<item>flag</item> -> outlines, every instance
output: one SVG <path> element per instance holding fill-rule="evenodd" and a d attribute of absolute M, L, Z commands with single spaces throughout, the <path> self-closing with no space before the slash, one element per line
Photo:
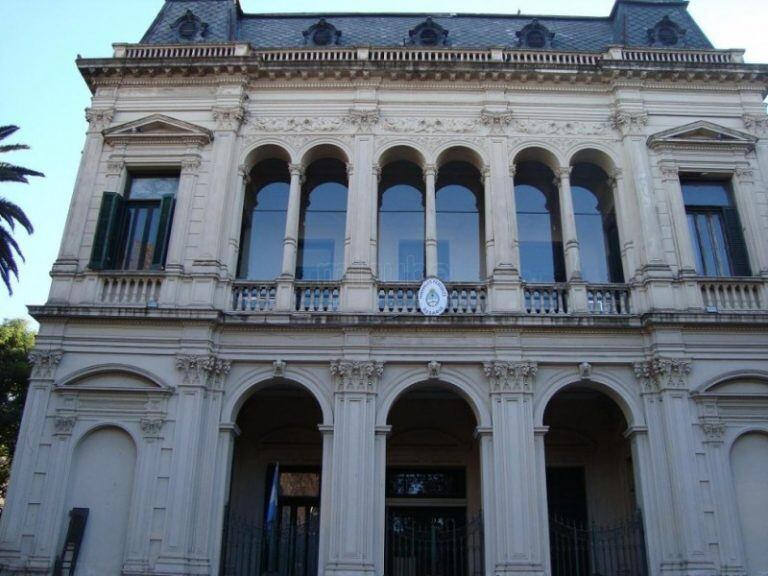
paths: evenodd
<path fill-rule="evenodd" d="M 273 525 L 277 519 L 278 509 L 279 472 L 279 462 L 275 466 L 269 498 L 266 517 L 266 522 L 267 526 Z"/>

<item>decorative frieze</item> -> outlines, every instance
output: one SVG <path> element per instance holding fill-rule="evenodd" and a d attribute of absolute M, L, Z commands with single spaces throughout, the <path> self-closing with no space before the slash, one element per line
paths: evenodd
<path fill-rule="evenodd" d="M 285 361 L 279 359 L 274 361 L 272 365 L 273 367 L 273 378 L 284 378 L 286 370 L 287 365 Z"/>
<path fill-rule="evenodd" d="M 413 117 L 387 118 L 381 118 L 381 126 L 387 131 L 413 134 L 468 133 L 477 130 L 478 126 L 478 120 L 466 118 L 435 118 Z"/>
<path fill-rule="evenodd" d="M 383 363 L 375 361 L 356 361 L 336 360 L 331 362 L 330 367 L 330 371 L 335 381 L 335 388 L 337 393 L 350 392 L 354 392 L 375 393 L 380 378 L 383 373 Z"/>
<path fill-rule="evenodd" d="M 537 373 L 538 367 L 535 362 L 520 362 L 494 361 L 484 363 L 484 372 L 489 381 L 492 394 L 511 392 L 533 393 L 535 377 Z"/>
<path fill-rule="evenodd" d="M 214 107 L 212 111 L 214 120 L 216 123 L 216 128 L 219 130 L 227 130 L 234 131 L 238 130 L 245 117 L 245 109 L 241 106 L 235 106 L 233 107 Z"/>
<path fill-rule="evenodd" d="M 657 392 L 666 389 L 687 389 L 687 377 L 691 370 L 691 366 L 690 361 L 682 359 L 671 359 L 658 357 L 650 360 L 635 363 L 634 366 L 635 375 L 641 385 L 643 392 L 648 393 Z"/>
<path fill-rule="evenodd" d="M 53 378 L 56 368 L 63 357 L 63 350 L 50 350 L 46 351 L 36 350 L 29 354 L 28 361 L 32 367 L 32 372 L 31 376 L 34 378 Z"/>
<path fill-rule="evenodd" d="M 231 362 L 228 360 L 224 360 L 212 355 L 181 355 L 176 357 L 176 367 L 183 372 L 183 382 L 188 385 L 203 385 L 214 390 L 219 390 L 223 389 L 224 381 L 231 368 Z"/>
<path fill-rule="evenodd" d="M 516 132 L 529 134 L 559 136 L 570 135 L 582 135 L 586 136 L 591 135 L 602 135 L 607 133 L 611 126 L 609 122 L 569 121 L 562 121 L 528 118 L 523 119 L 516 119 L 509 123 Z"/>
<path fill-rule="evenodd" d="M 437 379 L 440 377 L 441 367 L 441 363 L 433 360 L 427 364 L 427 375 L 428 379 Z"/>
<path fill-rule="evenodd" d="M 274 132 L 332 132 L 341 130 L 351 125 L 348 119 L 339 117 L 266 117 L 261 116 L 248 120 L 249 128 L 257 131 Z"/>
<path fill-rule="evenodd" d="M 648 114 L 643 112 L 635 113 L 619 110 L 611 116 L 610 121 L 612 127 L 617 130 L 623 135 L 638 135 L 642 134 L 644 129 L 648 122 Z"/>
<path fill-rule="evenodd" d="M 57 436 L 67 436 L 71 435 L 77 420 L 76 416 L 72 415 L 60 415 L 55 417 L 54 422 L 54 434 Z"/>

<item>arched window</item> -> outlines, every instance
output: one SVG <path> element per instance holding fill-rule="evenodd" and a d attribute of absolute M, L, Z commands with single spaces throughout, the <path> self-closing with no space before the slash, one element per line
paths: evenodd
<path fill-rule="evenodd" d="M 281 272 L 282 259 L 290 181 L 287 164 L 280 160 L 265 160 L 256 165 L 251 174 L 251 183 L 246 194 L 244 205 L 238 272 L 238 279 L 270 280 L 276 278 Z"/>
<path fill-rule="evenodd" d="M 425 275 L 425 224 L 424 185 L 421 168 L 409 161 L 395 161 L 384 167 L 379 188 L 378 261 L 378 276 L 381 281 L 420 281 Z"/>
<path fill-rule="evenodd" d="M 624 282 L 620 250 L 620 245 L 612 191 L 608 183 L 608 177 L 600 168 L 592 164 L 577 164 L 571 172 L 571 186 L 583 278 L 586 282 L 603 283 L 620 283 Z"/>
<path fill-rule="evenodd" d="M 483 209 L 483 190 L 479 171 L 467 162 L 449 162 L 440 168 L 436 185 L 436 213 L 438 248 L 438 277 L 447 281 L 479 281 L 485 276 L 483 252 L 484 242 Z"/>
<path fill-rule="evenodd" d="M 554 184 L 554 174 L 549 168 L 539 162 L 521 162 L 517 167 L 515 182 L 515 191 L 522 279 L 531 283 L 565 282 L 565 272 L 560 217 L 558 191 Z"/>
<path fill-rule="evenodd" d="M 335 159 L 322 159 L 311 164 L 307 170 L 302 197 L 296 279 L 327 281 L 340 279 L 343 274 L 347 197 L 347 175 L 345 163 Z"/>

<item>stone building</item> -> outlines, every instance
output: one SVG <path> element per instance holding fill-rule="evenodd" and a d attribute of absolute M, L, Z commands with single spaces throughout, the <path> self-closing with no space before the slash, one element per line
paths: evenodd
<path fill-rule="evenodd" d="M 143 575 L 439 576 L 604 574 L 686 576 L 768 574 L 768 121 L 764 107 L 768 67 L 744 63 L 741 50 L 715 50 L 679 1 L 617 0 L 610 16 L 590 18 L 467 14 L 245 14 L 235 0 L 168 0 L 140 44 L 115 44 L 113 57 L 77 61 L 92 96 L 83 156 L 47 303 L 31 308 L 41 327 L 9 495 L 0 526 L 0 574 L 68 574 L 77 554 L 76 576 Z M 418 294 L 427 277 L 435 292 Z"/>

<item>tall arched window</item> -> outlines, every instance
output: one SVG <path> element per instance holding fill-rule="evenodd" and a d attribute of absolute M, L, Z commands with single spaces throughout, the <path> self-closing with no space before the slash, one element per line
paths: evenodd
<path fill-rule="evenodd" d="M 302 197 L 296 277 L 298 279 L 323 281 L 340 279 L 343 274 L 347 199 L 347 174 L 345 164 L 337 159 L 321 159 L 311 164 L 307 170 Z"/>
<path fill-rule="evenodd" d="M 420 281 L 425 275 L 425 226 L 424 183 L 421 169 L 415 164 L 403 160 L 390 163 L 383 168 L 379 191 L 378 258 L 378 276 L 381 281 Z"/>
<path fill-rule="evenodd" d="M 447 281 L 479 281 L 485 276 L 483 252 L 484 238 L 483 213 L 483 191 L 480 172 L 468 162 L 449 162 L 440 168 L 436 185 L 436 213 L 438 248 L 438 277 Z"/>
<path fill-rule="evenodd" d="M 531 283 L 565 282 L 565 271 L 562 240 L 558 191 L 554 184 L 554 174 L 548 167 L 538 162 L 523 162 L 518 164 L 515 179 L 515 191 L 522 279 Z"/>
<path fill-rule="evenodd" d="M 282 258 L 290 180 L 287 164 L 280 160 L 265 160 L 256 165 L 251 174 L 251 183 L 246 194 L 244 205 L 238 272 L 238 279 L 270 280 L 276 278 L 281 272 Z"/>
<path fill-rule="evenodd" d="M 583 278 L 587 282 L 601 283 L 611 282 L 620 283 L 624 281 L 613 195 L 605 172 L 594 164 L 576 164 L 571 173 L 571 186 Z"/>

